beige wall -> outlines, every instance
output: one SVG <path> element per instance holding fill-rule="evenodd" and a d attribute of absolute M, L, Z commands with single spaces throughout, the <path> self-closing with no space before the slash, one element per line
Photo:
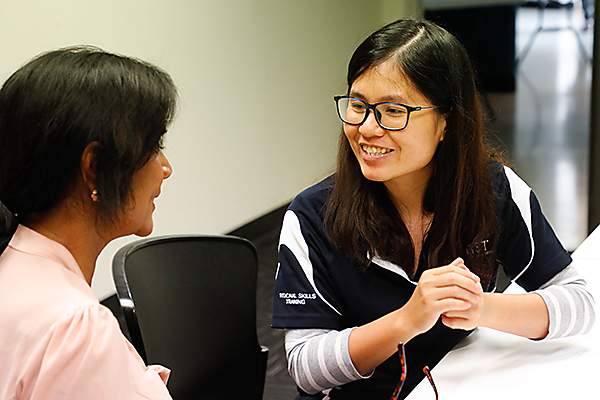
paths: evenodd
<path fill-rule="evenodd" d="M 4 81 L 9 74 L 37 53 L 66 45 L 93 44 L 112 51 L 142 58 L 160 65 L 172 75 L 180 90 L 181 102 L 178 118 L 167 136 L 167 154 L 175 173 L 165 184 L 155 212 L 155 235 L 179 233 L 225 233 L 289 201 L 298 192 L 330 172 L 333 166 L 336 141 L 340 126 L 334 111 L 332 96 L 344 92 L 345 67 L 354 48 L 371 31 L 395 18 L 418 14 L 420 1 L 416 0 L 300 0 L 175 0 L 55 0 L 0 1 L 0 80 Z M 113 254 L 119 247 L 136 238 L 124 238 L 111 243 L 100 257 L 93 286 L 96 295 L 101 299 L 113 292 L 110 264 Z"/>

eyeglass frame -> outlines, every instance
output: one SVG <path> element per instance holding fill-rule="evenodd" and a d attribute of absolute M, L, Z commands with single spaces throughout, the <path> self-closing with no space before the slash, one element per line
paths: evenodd
<path fill-rule="evenodd" d="M 398 345 L 398 352 L 400 360 L 401 366 L 401 373 L 400 380 L 390 399 L 391 400 L 396 400 L 398 399 L 406 378 L 407 374 L 406 360 L 405 349 L 404 345 L 401 341 Z M 432 387 L 435 395 L 435 400 L 438 400 L 438 392 L 429 368 L 428 366 L 424 366 L 423 371 L 428 380 Z"/>
<path fill-rule="evenodd" d="M 430 106 L 411 106 L 400 103 L 390 102 L 369 103 L 361 99 L 352 96 L 344 95 L 338 95 L 333 98 L 336 103 L 337 114 L 341 121 L 349 125 L 356 126 L 362 125 L 367 119 L 371 110 L 373 111 L 376 121 L 381 128 L 390 131 L 401 131 L 407 128 L 409 121 L 411 112 L 416 112 L 428 109 L 438 108 L 434 105 Z M 407 110 L 406 120 L 405 125 L 401 128 L 389 128 L 384 126 L 381 121 L 381 113 L 376 108 L 376 107 L 384 104 L 391 104 L 403 107 Z M 340 113 L 339 102 L 340 99 L 353 99 L 359 101 L 367 106 L 364 116 L 361 122 L 357 123 L 352 123 L 345 120 Z"/>

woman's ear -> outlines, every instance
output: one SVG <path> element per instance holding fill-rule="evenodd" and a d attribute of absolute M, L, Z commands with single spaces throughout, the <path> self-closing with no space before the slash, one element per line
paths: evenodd
<path fill-rule="evenodd" d="M 448 126 L 447 125 L 447 120 L 451 113 L 451 110 L 443 114 L 441 114 L 443 130 L 441 135 L 440 142 L 444 140 L 446 135 Z"/>
<path fill-rule="evenodd" d="M 97 189 L 97 158 L 102 146 L 100 142 L 95 141 L 88 144 L 84 150 L 81 157 L 81 162 L 80 167 L 83 180 L 90 192 L 92 192 Z"/>
<path fill-rule="evenodd" d="M 439 141 L 438 143 L 443 141 L 445 137 L 447 129 L 447 126 L 446 117 L 441 117 L 439 122 L 438 122 L 437 126 L 439 137 Z"/>

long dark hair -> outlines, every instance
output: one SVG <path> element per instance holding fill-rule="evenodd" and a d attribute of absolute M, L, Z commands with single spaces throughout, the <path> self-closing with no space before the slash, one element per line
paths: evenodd
<path fill-rule="evenodd" d="M 446 116 L 446 130 L 443 141 L 439 144 L 433 159 L 434 169 L 424 196 L 423 209 L 434 214 L 433 220 L 425 237 L 422 250 L 428 268 L 444 265 L 461 255 L 467 266 L 485 280 L 491 279 L 494 266 L 498 222 L 495 213 L 494 193 L 489 172 L 490 161 L 494 158 L 498 159 L 488 147 L 484 138 L 484 122 L 473 68 L 464 47 L 448 32 L 429 21 L 401 20 L 390 24 L 371 34 L 355 51 L 349 63 L 347 80 L 348 90 L 361 75 L 384 62 L 393 60 L 402 74 L 436 107 L 436 111 Z M 339 143 L 335 183 L 326 205 L 325 225 L 332 242 L 352 260 L 363 268 L 368 268 L 372 258 L 376 256 L 401 266 L 413 274 L 415 250 L 409 233 L 384 184 L 368 180 L 363 176 L 358 162 L 342 131 Z"/>
<path fill-rule="evenodd" d="M 12 74 L 0 89 L 0 171 L 0 201 L 22 221 L 41 215 L 54 208 L 68 193 L 79 175 L 82 152 L 91 142 L 99 142 L 100 146 L 93 162 L 96 174 L 96 186 L 102 200 L 97 203 L 100 221 L 112 221 L 129 206 L 131 199 L 131 182 L 134 174 L 145 165 L 162 146 L 163 136 L 175 113 L 177 92 L 171 77 L 161 69 L 144 61 L 107 52 L 95 47 L 77 46 L 52 51 L 39 55 Z"/>

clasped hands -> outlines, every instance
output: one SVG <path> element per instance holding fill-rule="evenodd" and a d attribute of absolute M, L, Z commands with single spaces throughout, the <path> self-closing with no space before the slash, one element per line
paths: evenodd
<path fill-rule="evenodd" d="M 443 324 L 454 329 L 470 330 L 480 325 L 484 312 L 484 294 L 479 277 L 473 273 L 466 267 L 462 258 L 457 258 L 451 264 L 425 271 L 422 275 L 412 296 L 405 306 L 411 316 L 411 320 L 416 330 L 421 333 L 429 330 L 441 316 Z"/>

